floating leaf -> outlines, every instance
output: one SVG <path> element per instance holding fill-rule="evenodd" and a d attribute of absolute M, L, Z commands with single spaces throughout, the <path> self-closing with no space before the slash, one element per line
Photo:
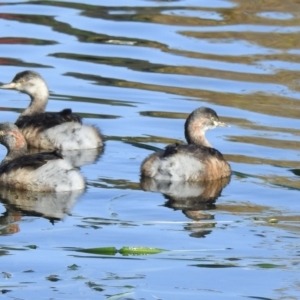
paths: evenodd
<path fill-rule="evenodd" d="M 276 268 L 280 268 L 282 267 L 281 265 L 277 265 L 269 263 L 263 263 L 259 264 L 256 264 L 255 266 L 266 269 Z"/>
<path fill-rule="evenodd" d="M 114 247 L 107 247 L 93 248 L 89 248 L 77 250 L 79 252 L 89 253 L 93 254 L 112 255 L 119 253 L 123 255 L 142 255 L 157 254 L 167 250 L 157 248 L 145 247 L 129 247 L 125 246 L 118 250 Z"/>
<path fill-rule="evenodd" d="M 157 254 L 167 250 L 157 248 L 145 247 L 123 247 L 119 250 L 119 254 L 120 253 L 124 255 L 140 255 Z"/>
<path fill-rule="evenodd" d="M 114 247 L 102 247 L 98 248 L 93 248 L 81 249 L 77 251 L 82 252 L 94 254 L 113 255 L 114 255 L 119 251 Z"/>

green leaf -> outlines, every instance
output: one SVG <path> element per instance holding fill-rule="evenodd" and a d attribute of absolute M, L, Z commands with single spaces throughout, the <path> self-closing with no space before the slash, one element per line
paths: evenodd
<path fill-rule="evenodd" d="M 256 264 L 255 266 L 266 269 L 276 268 L 280 268 L 282 267 L 281 265 L 277 265 L 269 263 L 263 263 L 259 264 Z"/>
<path fill-rule="evenodd" d="M 125 255 L 142 255 L 157 254 L 165 251 L 167 250 L 157 248 L 145 247 L 122 247 L 119 251 L 120 254 Z"/>
<path fill-rule="evenodd" d="M 77 250 L 75 251 L 81 252 L 94 254 L 107 255 L 114 255 L 118 253 L 119 253 L 123 255 L 142 255 L 157 254 L 167 250 L 157 248 L 145 247 L 129 247 L 125 246 L 118 250 L 114 247 L 107 247 L 93 248 L 89 248 Z"/>
<path fill-rule="evenodd" d="M 89 248 L 77 250 L 77 251 L 82 252 L 94 254 L 112 255 L 114 255 L 119 251 L 114 247 L 102 247 L 98 248 Z"/>

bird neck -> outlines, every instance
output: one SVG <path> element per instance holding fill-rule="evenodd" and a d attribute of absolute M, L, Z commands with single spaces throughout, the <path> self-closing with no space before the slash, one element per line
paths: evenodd
<path fill-rule="evenodd" d="M 13 130 L 8 133 L 6 141 L 2 144 L 7 148 L 7 154 L 1 164 L 2 164 L 17 158 L 26 154 L 27 150 L 27 144 L 24 137 L 19 130 Z"/>
<path fill-rule="evenodd" d="M 39 89 L 38 92 L 29 94 L 31 101 L 28 107 L 22 112 L 20 116 L 30 116 L 36 114 L 45 112 L 46 107 L 47 105 L 49 94 L 48 89 L 46 88 L 44 89 Z"/>
<path fill-rule="evenodd" d="M 213 147 L 206 138 L 204 134 L 204 133 L 201 134 L 193 135 L 188 138 L 187 139 L 188 144 L 195 144 L 204 146 L 212 148 Z"/>
<path fill-rule="evenodd" d="M 205 130 L 201 130 L 197 124 L 193 122 L 186 124 L 185 125 L 185 137 L 187 141 L 188 144 L 193 144 L 209 147 L 213 148 L 212 147 L 212 146 L 208 141 L 205 136 Z"/>
<path fill-rule="evenodd" d="M 2 165 L 7 162 L 11 161 L 17 158 L 25 155 L 26 153 L 26 149 L 22 148 L 9 149 L 8 147 L 8 151 L 6 157 L 2 160 L 1 165 Z"/>

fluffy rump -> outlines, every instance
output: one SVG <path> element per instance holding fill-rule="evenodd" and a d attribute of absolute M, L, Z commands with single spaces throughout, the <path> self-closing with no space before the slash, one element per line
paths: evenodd
<path fill-rule="evenodd" d="M 141 173 L 143 177 L 149 177 L 157 180 L 178 181 L 192 181 L 190 182 L 212 180 L 225 177 L 230 176 L 231 172 L 230 166 L 224 159 L 221 153 L 215 149 L 203 146 L 193 144 L 189 145 L 182 145 L 176 144 L 167 146 L 165 151 L 156 152 L 144 160 L 141 167 Z"/>
<path fill-rule="evenodd" d="M 33 126 L 21 128 L 22 133 L 30 147 L 53 150 L 54 149 L 66 150 L 85 149 L 89 149 L 98 148 L 103 146 L 103 139 L 101 134 L 97 128 L 93 126 L 83 124 L 76 122 L 67 122 L 50 128 L 43 131 L 40 131 L 38 127 Z"/>
<path fill-rule="evenodd" d="M 33 167 L 20 164 L 18 168 L 16 165 L 16 160 L 3 165 L 0 169 L 0 185 L 9 186 L 16 189 L 43 192 L 59 192 L 83 189 L 85 188 L 85 182 L 83 177 L 78 170 L 73 168 L 70 163 L 63 159 L 53 159 L 45 162 L 41 166 L 34 169 Z M 13 163 L 13 167 L 9 165 Z"/>
<path fill-rule="evenodd" d="M 198 181 L 199 176 L 203 177 L 204 171 L 205 171 L 203 162 L 196 159 L 191 155 L 185 155 L 179 154 L 171 155 L 164 157 L 162 155 L 154 153 L 142 164 L 142 175 L 148 177 L 154 178 L 157 180 L 187 181 Z"/>

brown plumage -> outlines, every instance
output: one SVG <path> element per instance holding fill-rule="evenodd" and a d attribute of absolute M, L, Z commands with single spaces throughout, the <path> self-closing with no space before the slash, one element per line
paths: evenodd
<path fill-rule="evenodd" d="M 25 140 L 17 126 L 11 123 L 0 123 L 0 143 L 7 148 L 7 154 L 0 166 L 0 185 L 16 189 L 43 192 L 60 192 L 76 190 L 81 190 L 85 188 L 85 182 L 83 177 L 76 168 L 75 168 L 66 160 L 62 156 L 59 151 L 37 153 L 33 154 L 26 154 L 27 145 Z"/>
<path fill-rule="evenodd" d="M 21 131 L 29 146 L 40 149 L 52 150 L 57 149 L 63 150 L 88 149 L 98 148 L 103 146 L 103 138 L 98 128 L 88 125 L 82 124 L 81 118 L 77 115 L 72 113 L 72 109 L 65 109 L 57 113 L 49 112 L 45 112 L 46 107 L 49 95 L 49 91 L 46 83 L 42 77 L 37 73 L 33 71 L 24 71 L 17 74 L 10 83 L 0 86 L 3 89 L 13 89 L 29 95 L 31 100 L 29 105 L 21 114 L 15 123 Z"/>
<path fill-rule="evenodd" d="M 177 144 L 169 145 L 164 150 L 154 153 L 144 160 L 141 167 L 141 175 L 159 180 L 192 181 L 201 181 L 212 180 L 225 177 L 230 176 L 231 172 L 230 166 L 219 151 L 213 148 L 209 142 L 205 139 L 205 130 L 220 126 L 226 126 L 226 124 L 220 121 L 215 111 L 209 108 L 202 107 L 195 110 L 190 114 L 185 123 L 185 136 L 188 144 L 184 145 Z"/>

